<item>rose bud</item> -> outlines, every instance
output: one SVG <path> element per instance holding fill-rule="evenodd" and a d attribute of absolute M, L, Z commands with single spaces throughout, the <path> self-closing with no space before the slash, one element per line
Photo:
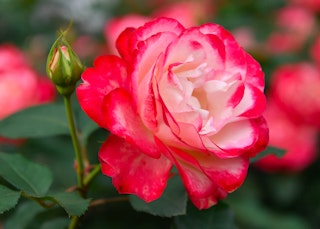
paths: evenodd
<path fill-rule="evenodd" d="M 47 61 L 47 74 L 52 81 L 55 85 L 59 93 L 65 96 L 71 95 L 75 89 L 76 82 L 79 80 L 81 75 L 84 70 L 84 66 L 81 63 L 79 57 L 75 54 L 70 46 L 64 37 L 66 32 L 63 32 L 55 42 L 52 47 L 49 53 Z"/>

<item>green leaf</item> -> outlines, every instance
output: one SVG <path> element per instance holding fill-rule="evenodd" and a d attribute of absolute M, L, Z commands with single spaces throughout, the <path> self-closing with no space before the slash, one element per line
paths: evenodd
<path fill-rule="evenodd" d="M 89 206 L 91 200 L 89 199 L 83 199 L 83 198 L 79 196 L 79 194 L 74 192 L 70 193 L 65 192 L 61 192 L 53 195 L 52 196 L 60 206 L 64 208 L 65 210 L 69 215 L 70 216 L 79 216 L 83 215 Z"/>
<path fill-rule="evenodd" d="M 42 207 L 36 203 L 31 201 L 27 201 L 19 205 L 15 212 L 14 213 L 11 217 L 9 217 L 4 226 L 4 228 L 9 229 L 20 229 L 27 228 L 27 225 L 31 223 L 36 215 L 44 210 L 43 209 Z"/>
<path fill-rule="evenodd" d="M 58 219 L 51 220 L 47 222 L 44 223 L 41 227 L 41 229 L 52 229 L 67 228 L 68 224 L 69 224 L 69 220 L 66 218 L 56 218 Z"/>
<path fill-rule="evenodd" d="M 188 207 L 187 215 L 175 217 L 175 224 L 177 229 L 213 229 L 211 228 L 218 229 L 235 229 L 237 228 L 234 221 L 234 215 L 231 209 L 227 205 L 223 203 L 219 203 L 219 204 L 212 207 L 206 210 L 200 210 L 196 209 L 191 203 Z"/>
<path fill-rule="evenodd" d="M 13 138 L 43 137 L 64 134 L 69 134 L 69 129 L 64 106 L 63 104 L 47 104 L 45 105 L 31 107 L 16 113 L 0 121 L 0 135 L 4 137 Z"/>
<path fill-rule="evenodd" d="M 15 207 L 20 197 L 21 193 L 22 192 L 16 191 L 14 191 L 4 186 L 0 185 L 0 214 L 4 213 L 6 211 L 10 210 L 10 209 Z"/>
<path fill-rule="evenodd" d="M 26 159 L 18 154 L 12 154 L 0 153 L 0 176 L 20 190 L 23 191 L 29 195 L 36 196 L 42 196 L 46 194 L 53 180 L 51 172 L 48 168 L 42 165 L 33 162 Z"/>
<path fill-rule="evenodd" d="M 265 150 L 261 152 L 255 157 L 250 159 L 250 163 L 253 163 L 266 156 L 270 154 L 272 154 L 280 158 L 281 157 L 285 154 L 286 151 L 283 149 L 278 148 L 273 146 L 268 146 Z"/>
<path fill-rule="evenodd" d="M 277 211 L 270 209 L 263 205 L 258 202 L 248 197 L 240 200 L 238 199 L 235 201 L 231 202 L 233 208 L 238 222 L 245 226 L 242 228 L 264 228 L 281 229 L 285 228 L 296 229 L 310 229 L 312 228 L 306 220 L 306 219 L 301 217 L 301 215 L 297 215 L 285 212 Z"/>
<path fill-rule="evenodd" d="M 135 210 L 140 211 L 146 212 L 153 215 L 165 217 L 171 217 L 173 216 L 182 215 L 186 213 L 187 200 L 187 196 L 183 185 L 179 177 L 175 176 L 170 179 L 164 192 L 160 198 L 150 203 L 146 203 L 135 195 L 131 195 L 129 198 L 131 204 Z"/>

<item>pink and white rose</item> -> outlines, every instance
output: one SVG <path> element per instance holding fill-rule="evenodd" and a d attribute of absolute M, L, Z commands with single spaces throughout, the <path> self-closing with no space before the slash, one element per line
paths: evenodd
<path fill-rule="evenodd" d="M 185 28 L 177 20 L 166 18 L 157 18 L 136 29 L 129 28 L 122 32 L 117 41 L 117 46 L 120 56 L 109 55 L 97 57 L 93 67 L 87 69 L 82 76 L 83 83 L 77 88 L 77 96 L 82 109 L 98 124 L 112 133 L 101 147 L 99 154 L 103 174 L 112 177 L 114 185 L 120 193 L 135 194 L 147 202 L 152 201 L 160 197 L 171 174 L 170 172 L 173 165 L 177 168 L 191 200 L 200 209 L 209 208 L 241 185 L 245 179 L 250 159 L 266 147 L 268 140 L 268 129 L 262 114 L 265 108 L 264 75 L 259 64 L 241 48 L 230 33 L 217 24 L 207 24 L 197 27 Z"/>

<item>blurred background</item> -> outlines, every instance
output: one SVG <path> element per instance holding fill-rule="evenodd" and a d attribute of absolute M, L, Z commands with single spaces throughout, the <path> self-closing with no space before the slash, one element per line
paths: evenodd
<path fill-rule="evenodd" d="M 9 45 L 22 55 L 30 68 L 39 76 L 45 76 L 46 59 L 50 48 L 61 28 L 65 29 L 72 20 L 74 22 L 68 37 L 75 51 L 86 66 L 91 66 L 95 57 L 105 54 L 116 54 L 115 43 L 116 38 L 125 27 L 139 27 L 148 20 L 160 16 L 173 17 L 187 27 L 209 22 L 220 24 L 230 31 L 243 48 L 259 61 L 265 74 L 268 105 L 265 115 L 270 128 L 270 145 L 287 151 L 281 158 L 274 156 L 267 156 L 256 162 L 250 167 L 247 179 L 241 188 L 228 196 L 225 202 L 229 204 L 234 213 L 235 220 L 239 228 L 248 229 L 313 229 L 320 228 L 320 165 L 319 156 L 320 100 L 320 35 L 319 31 L 320 13 L 320 0 L 199 0 L 190 1 L 148 0 L 0 0 L 0 87 L 2 95 L 6 87 L 2 77 L 1 66 L 6 64 L 4 49 Z M 134 228 L 154 228 L 155 219 L 146 214 L 134 215 L 126 204 L 113 213 L 131 214 L 128 218 Z M 89 214 L 87 223 L 92 228 L 106 228 L 107 224 L 101 223 L 106 215 L 111 213 L 102 207 Z M 72 147 L 58 139 L 44 139 L 42 145 L 29 141 L 24 148 L 28 149 L 36 147 L 39 151 L 58 146 L 64 148 Z M 67 186 L 72 178 L 68 178 L 69 166 L 62 164 L 56 179 Z M 121 224 L 118 217 L 109 217 L 111 228 L 125 228 L 125 224 Z M 169 219 L 157 219 L 157 228 L 169 228 Z M 51 92 L 44 95 L 44 100 L 33 101 L 32 104 L 57 99 Z M 54 166 L 65 160 L 65 155 L 51 156 Z M 96 189 L 105 192 L 105 185 L 99 186 L 99 180 L 104 183 L 107 178 L 101 177 L 96 184 Z M 107 133 L 97 131 L 96 135 L 103 139 Z M 16 108 L 12 113 L 29 105 Z M 1 109 L 7 105 L 0 101 Z M 92 158 L 97 157 L 93 149 Z M 44 91 L 52 91 L 49 86 Z M 91 148 L 98 150 L 97 144 Z M 153 223 L 148 225 L 148 220 Z"/>

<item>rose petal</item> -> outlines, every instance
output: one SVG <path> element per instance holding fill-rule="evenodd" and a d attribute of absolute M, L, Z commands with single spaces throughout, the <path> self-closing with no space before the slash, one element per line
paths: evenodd
<path fill-rule="evenodd" d="M 130 61 L 133 56 L 132 55 L 133 50 L 130 49 L 130 43 L 129 43 L 131 35 L 137 30 L 133 28 L 127 28 L 122 32 L 116 40 L 116 47 L 119 53 L 125 60 Z"/>
<path fill-rule="evenodd" d="M 255 118 L 261 116 L 261 115 L 265 109 L 266 105 L 266 98 L 263 92 L 258 89 L 258 88 L 251 85 L 246 85 L 242 99 L 238 105 L 237 105 L 233 111 L 233 115 L 235 118 L 238 117 Z"/>
<path fill-rule="evenodd" d="M 102 104 L 103 108 L 103 115 L 108 130 L 114 134 L 125 139 L 127 141 L 133 145 L 137 147 L 143 152 L 148 155 L 155 158 L 159 158 L 161 156 L 161 152 L 155 144 L 153 134 L 147 129 L 145 127 L 136 111 L 134 110 L 131 97 L 128 92 L 123 89 L 118 88 L 114 90 L 106 96 Z"/>
<path fill-rule="evenodd" d="M 209 72 L 208 68 L 213 66 L 216 70 L 219 68 L 224 69 L 225 52 L 225 48 L 223 44 L 219 38 L 213 35 L 209 36 L 201 33 L 198 28 L 190 28 L 183 33 L 179 38 L 168 47 L 166 54 L 166 58 L 167 68 L 172 64 L 177 63 L 185 63 L 175 71 L 186 72 L 184 75 L 189 72 L 186 70 L 193 70 L 192 74 L 187 74 L 187 77 L 191 75 L 191 77 L 201 76 L 202 80 L 206 79 L 202 76 L 207 72 Z M 197 68 L 197 66 L 201 66 L 201 64 L 205 64 L 200 71 Z M 194 70 L 198 70 L 198 73 Z"/>
<path fill-rule="evenodd" d="M 247 65 L 246 78 L 246 82 L 251 84 L 258 88 L 259 90 L 263 92 L 264 86 L 264 74 L 260 65 L 252 56 L 247 53 L 246 54 L 246 61 Z"/>
<path fill-rule="evenodd" d="M 227 191 L 220 187 L 214 182 L 203 172 L 199 166 L 199 162 L 189 155 L 188 154 L 172 148 L 170 150 L 172 154 L 172 159 L 177 168 L 190 198 L 196 207 L 200 209 L 204 209 L 208 208 L 217 203 L 218 200 L 227 197 Z"/>
<path fill-rule="evenodd" d="M 170 171 L 172 166 L 171 162 L 163 156 L 158 159 L 151 158 L 143 153 L 138 149 L 124 140 L 113 135 L 111 135 L 102 146 L 99 152 L 99 157 L 102 167 L 102 172 L 106 175 L 112 177 L 112 181 L 119 193 L 126 194 L 134 194 L 147 202 L 150 202 L 160 197 L 166 187 L 166 183 L 170 175 Z"/>
<path fill-rule="evenodd" d="M 243 78 L 246 74 L 247 63 L 246 62 L 246 55 L 244 51 L 239 45 L 231 33 L 226 30 L 221 26 L 217 24 L 213 24 L 209 23 L 201 26 L 200 25 L 200 30 L 203 34 L 207 34 L 214 35 L 220 38 L 224 45 L 225 49 L 225 69 L 229 72 L 235 72 L 240 74 Z"/>
<path fill-rule="evenodd" d="M 244 84 L 240 81 L 234 81 L 228 84 L 222 81 L 212 80 L 206 83 L 203 88 L 206 93 L 206 100 L 208 101 L 207 108 L 210 114 L 211 122 L 205 123 L 200 133 L 203 134 L 214 134 L 219 131 L 226 123 L 230 121 L 230 119 L 233 115 L 233 110 L 236 105 L 240 102 L 244 92 Z"/>
<path fill-rule="evenodd" d="M 112 18 L 108 20 L 104 27 L 104 34 L 107 41 L 109 50 L 112 54 L 116 54 L 115 44 L 117 43 L 116 41 L 119 36 L 125 29 L 130 28 L 136 28 L 142 25 L 148 21 L 149 19 L 148 17 L 142 16 L 138 14 L 126 14 L 125 16 Z M 127 49 L 121 49 L 123 51 Z"/>
<path fill-rule="evenodd" d="M 104 98 L 108 93 L 114 89 L 119 87 L 128 88 L 127 76 L 124 62 L 119 58 L 115 56 L 101 56 L 95 60 L 93 68 L 89 68 L 82 74 L 82 78 L 83 82 L 78 87 L 76 91 L 79 103 L 84 112 L 99 125 L 106 128 L 105 119 L 102 114 L 102 102 Z"/>
<path fill-rule="evenodd" d="M 165 33 L 160 33 L 151 37 L 139 45 L 139 50 L 134 51 L 134 68 L 132 74 L 132 86 L 133 98 L 135 98 L 135 103 L 142 114 L 144 114 L 144 101 L 150 96 L 151 82 L 152 77 L 155 72 L 157 66 L 156 63 L 161 60 L 162 53 L 166 48 L 170 42 L 176 38 L 176 35 L 170 32 Z"/>
<path fill-rule="evenodd" d="M 249 119 L 241 120 L 236 122 L 230 123 L 220 130 L 217 134 L 210 136 L 210 140 L 217 146 L 223 150 L 217 151 L 214 152 L 218 157 L 223 158 L 230 158 L 239 156 L 245 154 L 257 153 L 265 148 L 268 142 L 268 129 L 265 120 L 262 118 L 256 118 L 258 119 L 247 120 Z"/>
<path fill-rule="evenodd" d="M 192 156 L 199 162 L 199 166 L 206 175 L 213 181 L 227 192 L 231 192 L 241 186 L 244 181 L 246 177 L 249 164 L 249 159 L 246 157 L 238 157 L 225 159 L 221 159 L 217 157 L 213 154 L 204 154 L 197 152 L 191 152 Z"/>
<path fill-rule="evenodd" d="M 140 41 L 144 41 L 156 34 L 169 32 L 178 35 L 184 30 L 184 27 L 176 20 L 169 18 L 159 17 L 161 18 L 156 18 L 156 19 L 146 23 L 144 26 L 138 28 L 135 34 L 136 35 L 132 37 L 132 43 L 133 47 L 137 47 L 136 46 Z"/>

